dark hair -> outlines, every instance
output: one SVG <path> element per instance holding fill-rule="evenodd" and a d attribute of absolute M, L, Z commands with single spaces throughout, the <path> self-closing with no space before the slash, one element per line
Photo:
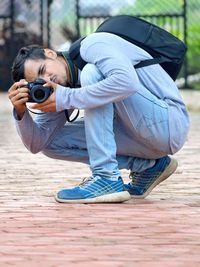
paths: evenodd
<path fill-rule="evenodd" d="M 16 57 L 15 58 L 13 63 L 11 72 L 12 76 L 14 82 L 21 80 L 19 79 L 24 79 L 24 65 L 26 60 L 31 59 L 35 60 L 38 59 L 46 59 L 45 52 L 43 47 L 38 45 L 28 45 L 30 46 L 23 47 L 20 49 Z"/>

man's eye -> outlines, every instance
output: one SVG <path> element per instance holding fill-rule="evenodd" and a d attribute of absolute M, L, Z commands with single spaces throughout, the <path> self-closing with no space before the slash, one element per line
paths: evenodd
<path fill-rule="evenodd" d="M 43 66 L 41 70 L 41 74 L 44 74 L 45 72 L 45 66 Z"/>
<path fill-rule="evenodd" d="M 39 73 L 37 74 L 42 75 L 45 73 L 45 66 L 42 66 L 41 68 L 40 66 Z"/>

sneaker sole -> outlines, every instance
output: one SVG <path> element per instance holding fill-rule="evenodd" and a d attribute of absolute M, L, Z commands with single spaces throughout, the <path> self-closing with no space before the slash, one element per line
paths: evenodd
<path fill-rule="evenodd" d="M 86 204 L 91 203 L 89 204 L 102 203 L 120 203 L 128 200 L 131 199 L 131 195 L 126 191 L 122 191 L 124 192 L 121 192 L 109 194 L 104 195 L 93 198 L 83 199 L 77 199 L 73 200 L 63 199 L 58 198 L 56 194 L 55 196 L 55 200 L 58 202 L 63 203 L 73 203 Z"/>
<path fill-rule="evenodd" d="M 163 173 L 161 174 L 159 178 L 155 180 L 155 181 L 148 189 L 143 195 L 131 195 L 131 198 L 139 199 L 143 199 L 147 197 L 152 190 L 159 184 L 165 180 L 172 174 L 174 173 L 178 166 L 178 163 L 176 159 L 172 158 L 171 157 L 171 161 L 170 163 Z"/>

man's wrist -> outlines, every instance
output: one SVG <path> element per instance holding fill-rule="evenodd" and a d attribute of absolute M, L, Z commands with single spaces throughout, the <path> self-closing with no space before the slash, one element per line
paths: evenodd
<path fill-rule="evenodd" d="M 18 111 L 15 107 L 15 115 L 17 116 L 15 116 L 17 120 L 21 120 L 22 119 L 24 115 L 26 110 L 22 111 Z"/>

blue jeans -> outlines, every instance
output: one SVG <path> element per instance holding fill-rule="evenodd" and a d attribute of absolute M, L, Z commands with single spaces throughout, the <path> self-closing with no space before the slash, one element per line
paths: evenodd
<path fill-rule="evenodd" d="M 141 85 L 141 90 L 133 95 L 119 102 L 111 103 L 92 109 L 86 109 L 84 112 L 84 119 L 80 119 L 73 123 L 67 124 L 58 133 L 51 144 L 42 152 L 50 157 L 60 159 L 89 163 L 93 176 L 97 175 L 103 178 L 107 178 L 116 179 L 120 174 L 120 169 L 126 169 L 139 172 L 149 168 L 154 165 L 156 159 L 171 153 L 169 142 L 168 109 L 167 105 L 164 101 L 160 100 Z M 88 63 L 83 70 L 81 76 L 81 84 L 84 86 L 100 81 L 103 77 L 94 65 Z"/>

